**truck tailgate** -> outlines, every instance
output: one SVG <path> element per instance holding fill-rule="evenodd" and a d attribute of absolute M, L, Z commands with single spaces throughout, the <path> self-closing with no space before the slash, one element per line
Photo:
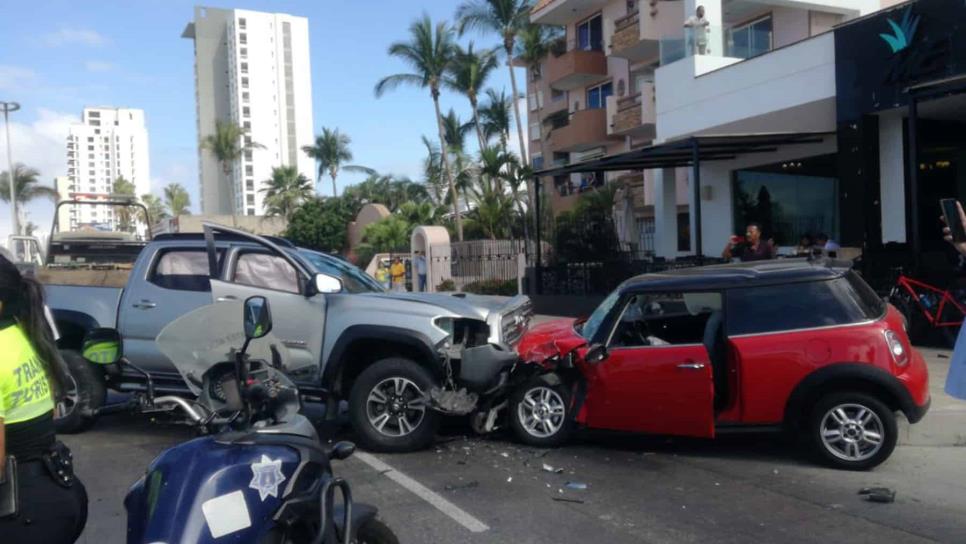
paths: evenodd
<path fill-rule="evenodd" d="M 71 312 L 90 316 L 96 321 L 96 325 L 100 327 L 116 327 L 116 320 L 117 312 L 123 290 L 119 288 L 109 287 L 87 287 L 64 285 L 44 285 L 47 304 L 54 313 Z"/>

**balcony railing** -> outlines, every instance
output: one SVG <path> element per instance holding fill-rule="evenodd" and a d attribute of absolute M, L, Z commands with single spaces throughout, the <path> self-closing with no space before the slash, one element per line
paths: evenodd
<path fill-rule="evenodd" d="M 638 93 L 625 97 L 609 97 L 607 106 L 609 122 L 609 134 L 624 136 L 628 135 L 640 138 L 655 138 L 655 99 L 653 83 L 644 83 Z"/>
<path fill-rule="evenodd" d="M 568 41 L 561 40 L 552 44 L 545 75 L 553 88 L 559 90 L 572 90 L 600 80 L 607 76 L 607 63 L 606 56 L 601 49 L 579 47 L 577 43 L 572 40 Z"/>
<path fill-rule="evenodd" d="M 606 144 L 608 140 L 607 121 L 607 111 L 601 107 L 594 109 L 586 109 L 570 113 L 568 117 L 560 116 L 551 120 L 547 143 L 554 152 L 569 152 L 586 150 Z"/>
<path fill-rule="evenodd" d="M 772 32 L 768 30 L 748 30 L 747 27 L 733 33 L 731 28 L 711 25 L 703 30 L 692 28 L 683 28 L 679 31 L 662 37 L 660 41 L 660 62 L 662 66 L 690 56 L 702 55 L 742 59 L 748 59 L 769 52 L 772 48 Z"/>

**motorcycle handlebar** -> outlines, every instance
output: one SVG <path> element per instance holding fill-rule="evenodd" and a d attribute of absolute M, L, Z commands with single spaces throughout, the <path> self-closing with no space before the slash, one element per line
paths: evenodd
<path fill-rule="evenodd" d="M 205 419 L 188 401 L 180 397 L 174 396 L 162 396 L 154 399 L 155 405 L 172 404 L 179 407 L 187 414 L 190 419 L 196 423 L 203 423 Z"/>

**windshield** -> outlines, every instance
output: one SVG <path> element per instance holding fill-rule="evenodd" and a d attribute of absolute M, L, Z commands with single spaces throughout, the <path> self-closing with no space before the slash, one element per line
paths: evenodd
<path fill-rule="evenodd" d="M 603 301 L 587 319 L 584 323 L 580 324 L 576 327 L 577 332 L 586 340 L 591 341 L 597 332 L 606 317 L 619 299 L 619 291 L 615 290 Z"/>
<path fill-rule="evenodd" d="M 336 258 L 313 251 L 299 248 L 298 254 L 314 268 L 315 272 L 327 274 L 338 278 L 342 281 L 344 290 L 349 293 L 383 292 L 384 290 L 373 278 L 355 266 Z"/>

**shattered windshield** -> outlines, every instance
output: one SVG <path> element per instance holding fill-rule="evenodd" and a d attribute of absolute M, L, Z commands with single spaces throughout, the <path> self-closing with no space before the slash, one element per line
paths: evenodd
<path fill-rule="evenodd" d="M 603 321 L 614 306 L 619 298 L 619 293 L 616 289 L 607 297 L 583 323 L 576 326 L 577 332 L 587 340 L 591 341 L 596 334 Z"/>

